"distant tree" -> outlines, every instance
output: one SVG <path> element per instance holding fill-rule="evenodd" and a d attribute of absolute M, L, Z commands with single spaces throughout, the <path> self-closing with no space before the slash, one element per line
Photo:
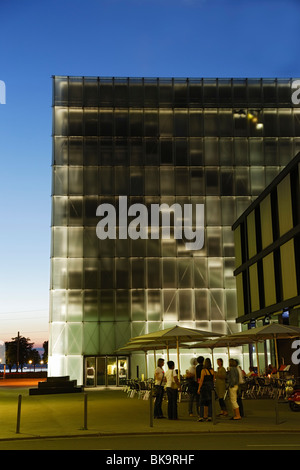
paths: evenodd
<path fill-rule="evenodd" d="M 29 353 L 28 359 L 28 363 L 30 360 L 32 364 L 35 371 L 35 366 L 40 363 L 41 359 L 39 352 L 37 349 L 32 349 Z"/>
<path fill-rule="evenodd" d="M 48 341 L 45 341 L 43 344 L 44 351 L 42 355 L 42 359 L 46 365 L 48 362 Z"/>
<path fill-rule="evenodd" d="M 26 338 L 22 336 L 18 335 L 17 337 L 13 338 L 11 342 L 5 342 L 6 350 L 6 364 L 8 365 L 10 372 L 15 363 L 17 371 L 18 371 L 20 367 L 21 371 L 22 371 L 24 364 L 28 363 L 32 349 L 34 343 L 31 343 L 29 338 Z"/>

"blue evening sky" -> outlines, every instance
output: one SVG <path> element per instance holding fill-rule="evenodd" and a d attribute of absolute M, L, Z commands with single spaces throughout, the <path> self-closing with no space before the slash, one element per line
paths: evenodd
<path fill-rule="evenodd" d="M 179 77 L 300 77 L 299 50 L 299 36 L 300 2 L 295 0 L 87 0 L 0 0 L 0 79 L 6 83 L 6 105 L 0 104 L 1 209 L 0 340 L 9 340 L 18 333 L 31 339 L 37 348 L 48 336 L 48 329 L 50 254 L 51 193 L 52 75 Z"/>

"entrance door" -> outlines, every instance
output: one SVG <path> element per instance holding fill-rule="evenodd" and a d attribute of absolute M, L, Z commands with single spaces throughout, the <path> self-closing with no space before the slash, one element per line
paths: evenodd
<path fill-rule="evenodd" d="M 86 377 L 85 381 L 85 385 L 88 386 L 95 386 L 96 384 L 96 368 L 95 357 L 87 357 L 85 363 L 85 370 L 86 372 L 85 377 Z"/>
<path fill-rule="evenodd" d="M 128 377 L 128 357 L 124 356 L 120 357 L 116 356 L 98 356 L 94 357 L 85 357 L 85 367 L 86 375 L 85 386 L 89 387 L 100 386 L 121 386 L 125 384 Z"/>
<path fill-rule="evenodd" d="M 98 357 L 96 358 L 97 370 L 97 378 L 96 385 L 99 386 L 106 386 L 106 358 L 104 357 Z"/>
<path fill-rule="evenodd" d="M 116 386 L 117 384 L 117 358 L 114 356 L 110 356 L 106 357 L 106 385 L 109 386 Z"/>
<path fill-rule="evenodd" d="M 128 358 L 126 357 L 118 357 L 118 385 L 121 386 L 126 385 L 126 383 L 128 376 Z"/>

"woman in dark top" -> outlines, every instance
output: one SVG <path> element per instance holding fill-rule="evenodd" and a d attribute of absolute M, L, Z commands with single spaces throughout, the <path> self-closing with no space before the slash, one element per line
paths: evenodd
<path fill-rule="evenodd" d="M 204 414 L 203 418 L 199 417 L 198 421 L 211 421 L 212 413 L 212 392 L 214 385 L 214 372 L 212 368 L 210 358 L 205 359 L 203 368 L 201 373 L 198 390 L 198 394 L 200 394 L 200 403 L 204 408 Z"/>

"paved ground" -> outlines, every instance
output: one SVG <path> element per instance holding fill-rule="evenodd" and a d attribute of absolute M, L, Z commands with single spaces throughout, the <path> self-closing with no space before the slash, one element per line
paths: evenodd
<path fill-rule="evenodd" d="M 300 433 L 300 413 L 291 411 L 287 404 L 279 404 L 277 416 L 275 409 L 275 402 L 270 399 L 244 400 L 245 417 L 240 421 L 233 421 L 227 418 L 218 418 L 216 424 L 210 423 L 199 423 L 195 417 L 189 417 L 187 410 L 187 402 L 179 402 L 179 421 L 169 421 L 168 419 L 154 420 L 151 428 L 150 411 L 150 401 L 136 398 L 130 398 L 121 390 L 110 390 L 88 389 L 86 393 L 47 395 L 29 395 L 29 388 L 36 387 L 37 382 L 15 383 L 8 380 L 0 385 L 0 441 L 20 439 L 38 439 L 51 437 L 102 436 L 168 435 L 214 433 L 290 433 Z M 21 406 L 20 423 L 17 428 L 17 418 L 18 402 Z M 87 399 L 87 414 L 84 413 L 85 395 Z M 166 415 L 167 402 L 163 403 L 164 410 Z M 19 403 L 19 395 L 22 397 Z"/>

